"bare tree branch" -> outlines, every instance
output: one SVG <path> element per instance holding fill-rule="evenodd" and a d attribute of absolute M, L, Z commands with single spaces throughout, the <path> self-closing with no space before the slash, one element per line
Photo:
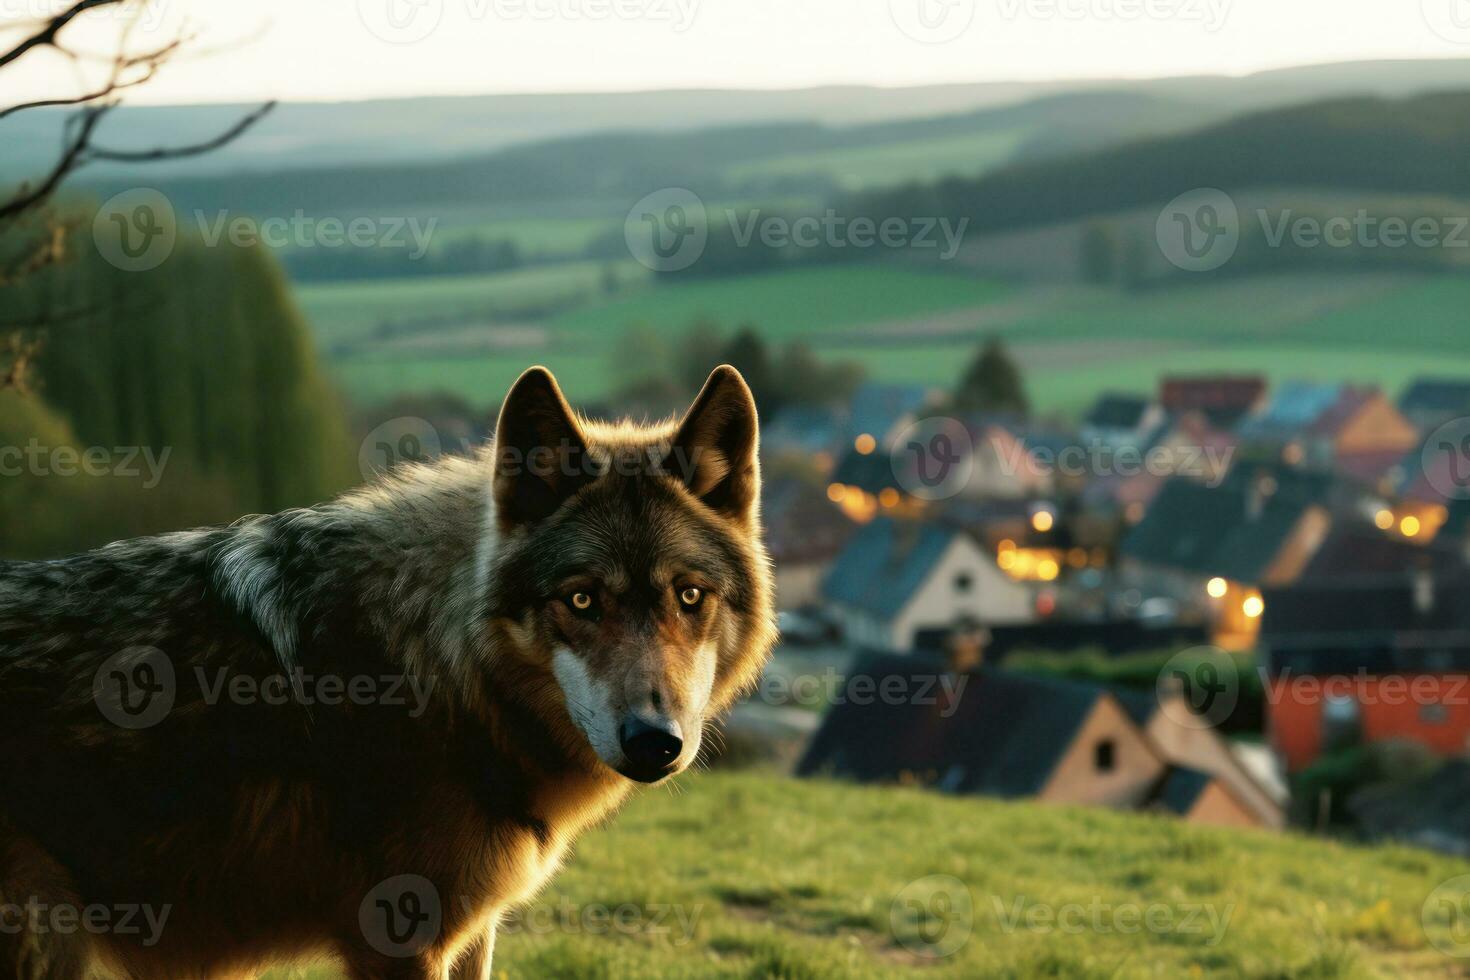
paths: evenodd
<path fill-rule="evenodd" d="M 164 147 L 143 151 L 120 151 L 97 147 L 88 148 L 86 160 L 103 160 L 113 162 L 152 162 L 204 154 L 230 143 L 254 125 L 276 106 L 275 100 L 264 103 L 242 118 L 228 130 L 207 142 L 181 147 Z"/>
<path fill-rule="evenodd" d="M 57 39 L 60 32 L 77 17 L 90 10 L 125 2 L 125 0 L 78 0 L 70 8 L 46 21 L 37 33 L 19 43 L 10 51 L 0 55 L 0 69 L 18 60 L 32 50 L 42 47 L 57 47 Z"/>

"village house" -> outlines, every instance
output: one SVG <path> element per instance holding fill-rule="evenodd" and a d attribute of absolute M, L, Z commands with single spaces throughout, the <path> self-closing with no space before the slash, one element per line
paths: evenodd
<path fill-rule="evenodd" d="M 1420 378 L 1412 382 L 1400 397 L 1398 404 L 1399 411 L 1422 432 L 1427 433 L 1454 419 L 1470 417 L 1470 379 Z"/>
<path fill-rule="evenodd" d="M 937 524 L 884 517 L 876 518 L 856 532 L 833 563 L 823 583 L 823 598 L 842 621 L 847 638 L 860 647 L 894 652 L 913 649 L 919 633 L 935 630 L 1033 622 L 1037 615 L 1033 589 L 1006 576 L 976 540 L 960 529 Z"/>
<path fill-rule="evenodd" d="M 778 607 L 783 610 L 794 610 L 817 603 L 821 596 L 821 583 L 832 563 L 841 552 L 858 527 L 821 489 L 795 478 L 778 478 L 766 482 L 762 491 L 762 517 L 765 528 L 767 549 L 773 561 Z"/>
<path fill-rule="evenodd" d="M 1195 822 L 1236 827 L 1281 827 L 1282 805 L 1232 757 L 1229 745 L 1210 728 L 1179 723 L 1149 694 L 987 668 L 951 675 L 942 661 L 910 656 L 868 657 L 853 667 L 844 690 L 813 738 L 796 772 L 802 776 L 835 776 L 864 782 L 921 784 L 949 793 L 1035 799 L 1049 803 L 1169 812 Z"/>
<path fill-rule="evenodd" d="M 1331 751 L 1395 739 L 1414 741 L 1442 755 L 1459 755 L 1470 751 L 1470 603 L 1470 574 L 1460 548 L 1416 544 L 1363 528 L 1336 532 L 1294 584 L 1267 589 L 1260 641 L 1267 665 L 1269 736 L 1291 772 L 1300 771 Z"/>
<path fill-rule="evenodd" d="M 1080 434 L 1084 446 L 1096 445 L 1113 450 L 1125 448 L 1139 450 L 1147 446 L 1167 419 L 1162 406 L 1146 397 L 1127 394 L 1109 393 L 1101 396 L 1084 417 Z"/>
<path fill-rule="evenodd" d="M 1289 465 L 1339 474 L 1366 486 L 1379 486 L 1406 454 L 1418 446 L 1422 438 L 1417 428 L 1377 388 L 1295 382 L 1281 386 L 1263 411 L 1244 420 L 1237 430 L 1243 445 L 1255 450 L 1277 453 L 1279 459 Z"/>
<path fill-rule="evenodd" d="M 1196 413 L 1201 414 L 1213 429 L 1231 431 L 1243 418 L 1260 410 L 1266 402 L 1267 388 L 1265 380 L 1261 376 L 1201 375 L 1197 376 L 1168 376 L 1161 381 L 1159 400 L 1165 411 L 1175 418 Z"/>
<path fill-rule="evenodd" d="M 1177 600 L 1181 609 L 1211 625 L 1215 643 L 1227 649 L 1248 649 L 1254 645 L 1266 605 L 1261 590 L 1293 583 L 1325 539 L 1333 521 L 1327 505 L 1328 480 L 1282 467 L 1238 464 L 1219 487 L 1209 487 L 1181 477 L 1168 481 L 1142 521 L 1122 540 L 1118 574 L 1123 585 L 1146 596 Z"/>

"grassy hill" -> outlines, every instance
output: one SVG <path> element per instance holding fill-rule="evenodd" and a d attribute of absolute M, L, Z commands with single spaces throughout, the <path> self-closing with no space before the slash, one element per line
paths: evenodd
<path fill-rule="evenodd" d="M 1405 99 L 1346 98 L 1254 113 L 1184 134 L 1135 141 L 1090 154 L 1016 164 L 977 178 L 945 180 L 932 187 L 915 186 L 874 194 L 850 205 L 856 212 L 874 215 L 935 214 L 972 217 L 976 232 L 1031 226 L 1164 202 L 1194 188 L 1211 187 L 1234 193 L 1262 188 L 1287 187 L 1394 193 L 1465 195 L 1470 192 L 1470 176 L 1459 162 L 1470 152 L 1470 133 L 1462 124 L 1470 110 L 1470 91 L 1430 93 Z"/>
<path fill-rule="evenodd" d="M 591 833 L 531 913 L 522 915 L 500 940 L 495 976 L 507 978 L 809 978 L 926 976 L 936 978 L 1254 978 L 1258 980 L 1463 976 L 1463 962 L 1446 958 L 1431 943 L 1450 937 L 1448 912 L 1423 907 L 1437 885 L 1470 871 L 1470 865 L 1410 849 L 1354 847 L 1292 835 L 1199 828 L 1166 818 L 941 796 L 930 792 L 793 781 L 772 775 L 722 773 L 686 777 L 679 792 L 649 791 L 608 827 Z"/>

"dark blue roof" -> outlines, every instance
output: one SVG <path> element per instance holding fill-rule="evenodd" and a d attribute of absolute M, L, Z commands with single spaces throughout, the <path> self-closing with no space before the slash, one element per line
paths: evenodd
<path fill-rule="evenodd" d="M 1043 789 L 1106 688 L 1082 682 L 986 669 L 951 680 L 950 688 L 957 696 L 952 704 L 938 699 L 849 697 L 838 702 L 829 711 L 797 770 L 800 775 L 832 774 L 862 781 L 893 782 L 908 773 L 932 780 L 945 791 L 1009 797 L 1032 796 Z M 929 682 L 944 668 L 936 661 L 918 655 L 870 657 L 856 664 L 849 674 L 849 685 L 859 678 L 871 689 L 890 677 L 909 677 L 912 690 L 935 689 Z"/>
<path fill-rule="evenodd" d="M 880 440 L 896 422 L 908 413 L 917 412 L 928 400 L 928 389 L 918 385 L 877 384 L 869 383 L 861 386 L 855 393 L 851 402 L 850 430 L 854 436 L 866 433 Z"/>
<path fill-rule="evenodd" d="M 1323 384 L 1296 381 L 1281 385 L 1269 404 L 1262 413 L 1243 420 L 1239 428 L 1239 435 L 1246 440 L 1290 439 L 1321 417 L 1342 396 L 1343 386 L 1339 384 Z"/>
<path fill-rule="evenodd" d="M 940 525 L 897 520 L 883 517 L 874 520 L 857 532 L 833 564 L 824 585 L 825 594 L 830 600 L 866 610 L 884 621 L 897 615 L 914 595 L 960 531 Z"/>
<path fill-rule="evenodd" d="M 1169 770 L 1157 794 L 1157 800 L 1167 809 L 1181 816 L 1186 815 L 1191 811 L 1212 781 L 1213 777 L 1207 773 L 1184 767 L 1174 767 Z"/>

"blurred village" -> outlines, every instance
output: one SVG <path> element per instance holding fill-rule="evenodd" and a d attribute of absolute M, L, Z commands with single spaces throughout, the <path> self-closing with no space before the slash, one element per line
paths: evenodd
<path fill-rule="evenodd" d="M 785 409 L 764 422 L 765 519 L 777 576 L 784 640 L 774 671 L 791 675 L 787 689 L 831 666 L 845 679 L 823 688 L 813 711 L 770 712 L 782 689 L 770 683 L 732 723 L 734 732 L 789 725 L 791 758 L 801 774 L 929 785 L 941 791 L 1170 812 L 1198 822 L 1387 837 L 1470 855 L 1470 763 L 1470 606 L 1463 598 L 1470 583 L 1469 380 L 1419 379 L 1399 393 L 1345 384 L 1290 383 L 1271 388 L 1261 376 L 1162 377 L 1155 392 L 1105 394 L 1071 430 L 1029 420 L 1018 411 L 965 411 L 966 397 L 916 386 L 864 384 L 841 407 Z M 971 373 L 996 390 L 1013 385 L 1003 349 L 992 342 Z M 935 490 L 917 471 L 932 463 L 956 473 Z"/>

